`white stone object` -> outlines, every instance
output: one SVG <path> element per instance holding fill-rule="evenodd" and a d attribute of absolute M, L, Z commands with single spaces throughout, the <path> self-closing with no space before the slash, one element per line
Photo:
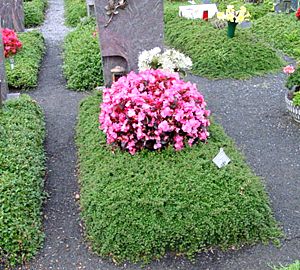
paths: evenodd
<path fill-rule="evenodd" d="M 208 11 L 208 18 L 213 18 L 218 11 L 217 6 L 216 4 L 202 4 L 200 5 L 196 5 L 180 6 L 179 9 L 179 16 L 184 17 L 190 19 L 202 19 L 203 17 L 203 13 L 204 11 Z"/>
<path fill-rule="evenodd" d="M 19 99 L 20 97 L 20 93 L 10 93 L 8 94 L 7 95 L 7 100 L 14 99 Z"/>
<path fill-rule="evenodd" d="M 216 157 L 213 160 L 214 164 L 215 163 L 218 168 L 221 168 L 227 165 L 228 165 L 231 160 L 230 159 L 226 154 L 227 153 L 225 153 L 223 148 L 220 148 L 220 150 Z"/>

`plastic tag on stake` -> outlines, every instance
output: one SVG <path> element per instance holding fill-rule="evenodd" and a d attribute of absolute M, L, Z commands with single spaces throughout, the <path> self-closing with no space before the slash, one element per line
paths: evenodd
<path fill-rule="evenodd" d="M 221 168 L 227 165 L 228 165 L 231 160 L 230 159 L 226 154 L 227 153 L 225 153 L 223 148 L 220 148 L 220 150 L 216 157 L 213 160 L 213 161 L 218 168 Z"/>

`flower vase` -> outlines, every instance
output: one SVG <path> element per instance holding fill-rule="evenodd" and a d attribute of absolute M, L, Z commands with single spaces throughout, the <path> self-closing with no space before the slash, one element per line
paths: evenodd
<path fill-rule="evenodd" d="M 227 34 L 228 38 L 233 38 L 235 34 L 235 31 L 237 24 L 236 22 L 232 22 L 228 21 L 228 25 Z"/>
<path fill-rule="evenodd" d="M 9 58 L 11 70 L 15 69 L 14 68 L 14 58 L 12 57 Z"/>

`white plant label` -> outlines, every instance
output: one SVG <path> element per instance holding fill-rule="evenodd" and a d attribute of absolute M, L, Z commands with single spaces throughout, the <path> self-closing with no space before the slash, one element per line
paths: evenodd
<path fill-rule="evenodd" d="M 215 163 L 218 168 L 221 168 L 227 165 L 228 165 L 231 160 L 230 159 L 226 154 L 227 153 L 225 153 L 223 148 L 220 148 L 220 150 L 216 157 L 213 160 L 214 164 Z"/>

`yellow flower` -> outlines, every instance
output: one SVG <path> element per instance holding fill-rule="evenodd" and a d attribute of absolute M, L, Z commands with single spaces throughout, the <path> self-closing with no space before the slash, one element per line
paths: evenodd
<path fill-rule="evenodd" d="M 234 14 L 230 13 L 229 14 L 228 13 L 226 17 L 227 21 L 234 22 L 235 17 Z"/>
<path fill-rule="evenodd" d="M 236 21 L 238 23 L 242 23 L 245 19 L 246 18 L 242 15 L 238 15 L 240 16 L 237 16 Z"/>
<path fill-rule="evenodd" d="M 226 13 L 234 13 L 235 12 L 234 7 L 233 5 L 228 5 L 226 11 Z"/>
<path fill-rule="evenodd" d="M 242 13 L 246 13 L 247 11 L 246 7 L 245 6 L 241 6 L 240 9 L 240 10 Z"/>
<path fill-rule="evenodd" d="M 223 12 L 218 12 L 217 14 L 217 18 L 220 20 L 222 20 L 226 19 L 225 13 Z"/>

